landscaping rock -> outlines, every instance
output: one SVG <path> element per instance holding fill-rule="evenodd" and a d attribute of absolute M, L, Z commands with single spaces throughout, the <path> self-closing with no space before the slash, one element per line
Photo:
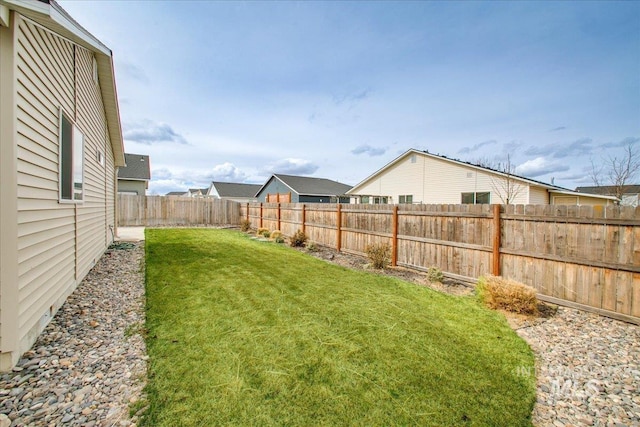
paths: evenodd
<path fill-rule="evenodd" d="M 569 308 L 559 307 L 556 314 L 545 321 L 532 326 L 518 329 L 517 333 L 528 342 L 536 354 L 537 400 L 533 413 L 533 424 L 542 427 L 557 425 L 556 421 L 561 420 L 567 425 L 610 426 L 640 426 L 640 365 L 640 327 L 597 315 Z M 555 414 L 552 418 L 547 417 L 549 413 Z"/>
<path fill-rule="evenodd" d="M 128 421 L 129 406 L 132 395 L 140 400 L 146 374 L 146 352 L 143 337 L 139 334 L 144 324 L 144 281 L 143 272 L 144 246 L 140 244 L 107 251 L 61 308 L 30 350 L 25 353 L 11 373 L 0 375 L 0 426 L 80 426 L 113 425 L 121 422 L 136 423 L 139 415 Z"/>

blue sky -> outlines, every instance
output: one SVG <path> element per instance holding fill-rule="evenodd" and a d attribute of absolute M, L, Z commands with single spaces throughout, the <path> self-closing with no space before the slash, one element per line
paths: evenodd
<path fill-rule="evenodd" d="M 630 143 L 640 146 L 640 2 L 317 2 L 97 1 L 67 0 L 58 2 L 82 25 L 113 50 L 126 152 L 150 155 L 152 168 L 151 194 L 209 186 L 210 180 L 262 183 L 273 173 L 299 174 L 334 179 L 351 185 L 359 182 L 411 147 L 471 162 L 482 158 L 502 162 L 508 153 L 521 175 L 570 188 L 592 184 L 587 175 L 591 162 L 622 155 L 622 147 Z"/>

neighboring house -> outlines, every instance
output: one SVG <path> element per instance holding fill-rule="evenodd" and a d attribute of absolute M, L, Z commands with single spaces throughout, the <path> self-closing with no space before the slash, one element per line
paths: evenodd
<path fill-rule="evenodd" d="M 54 1 L 35 1 L 0 0 L 0 345 L 0 368 L 7 371 L 17 362 L 21 354 L 29 349 L 57 311 L 112 242 L 116 231 L 116 179 L 118 167 L 124 166 L 124 149 L 111 51 L 77 23 Z"/>
<path fill-rule="evenodd" d="M 167 193 L 166 196 L 188 196 L 188 193 L 184 191 L 174 191 Z"/>
<path fill-rule="evenodd" d="M 618 200 L 614 197 L 581 193 L 511 174 L 506 173 L 414 149 L 410 149 L 352 188 L 347 194 L 351 196 L 353 202 L 374 204 L 385 203 L 401 204 L 405 203 L 444 204 L 507 204 L 536 204 L 597 205 L 613 204 Z"/>
<path fill-rule="evenodd" d="M 260 190 L 261 186 L 256 184 L 233 183 L 223 182 L 217 182 L 213 181 L 208 190 L 207 195 L 210 197 L 235 201 L 240 202 L 257 202 L 256 193 Z"/>
<path fill-rule="evenodd" d="M 205 197 L 207 194 L 209 189 L 207 188 L 203 188 L 205 189 L 188 189 L 188 190 L 184 195 L 184 196 L 189 197 Z"/>
<path fill-rule="evenodd" d="M 327 179 L 308 177 L 279 174 L 274 174 L 267 181 L 258 191 L 255 195 L 259 202 L 280 202 L 303 203 L 307 202 L 314 203 L 349 203 L 349 197 L 345 195 L 351 186 L 335 181 Z"/>
<path fill-rule="evenodd" d="M 118 193 L 141 195 L 145 195 L 148 188 L 148 184 L 151 177 L 150 170 L 149 155 L 144 155 L 125 153 L 125 166 L 118 170 Z"/>
<path fill-rule="evenodd" d="M 632 206 L 636 207 L 640 206 L 640 184 L 629 185 L 623 186 L 623 192 L 620 205 Z M 577 187 L 575 191 L 582 193 L 590 193 L 613 196 L 616 194 L 616 186 L 586 186 L 584 187 Z"/>

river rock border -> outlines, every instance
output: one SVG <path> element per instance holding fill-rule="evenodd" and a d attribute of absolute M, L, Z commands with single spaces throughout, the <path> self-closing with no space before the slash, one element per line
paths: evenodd
<path fill-rule="evenodd" d="M 60 309 L 30 350 L 24 354 L 13 371 L 0 376 L 0 426 L 134 426 L 146 402 L 141 398 L 146 376 L 146 351 L 142 334 L 144 326 L 144 244 L 117 243 L 106 252 Z"/>

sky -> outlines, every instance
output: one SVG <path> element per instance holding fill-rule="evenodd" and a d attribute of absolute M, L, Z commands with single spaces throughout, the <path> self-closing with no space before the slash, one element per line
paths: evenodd
<path fill-rule="evenodd" d="M 640 147 L 640 1 L 541 2 L 416 2 L 264 2 L 59 0 L 60 6 L 112 50 L 126 152 L 150 155 L 152 177 L 148 194 L 208 187 L 211 181 L 263 184 L 274 173 L 321 177 L 355 185 L 412 147 L 470 162 L 505 162 L 507 156 L 519 175 L 572 189 L 592 183 L 588 171 L 624 154 L 624 146 Z"/>

